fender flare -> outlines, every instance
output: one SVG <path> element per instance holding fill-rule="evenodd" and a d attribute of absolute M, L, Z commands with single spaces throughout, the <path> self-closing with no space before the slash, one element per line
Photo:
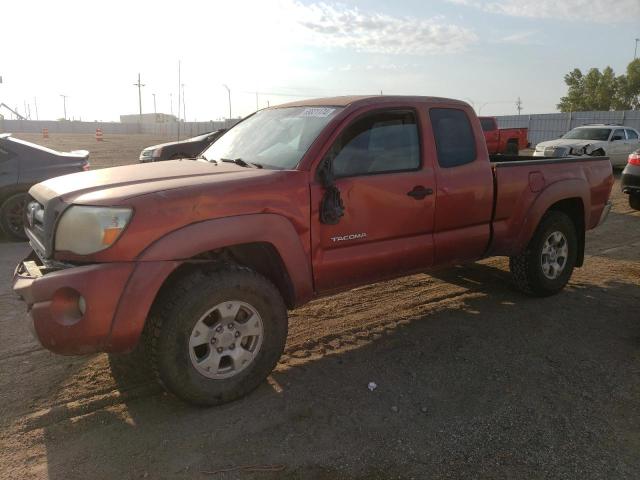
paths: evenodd
<path fill-rule="evenodd" d="M 312 298 L 314 294 L 310 257 L 306 252 L 292 223 L 283 216 L 275 214 L 251 214 L 205 221 L 189 225 L 169 233 L 153 243 L 136 258 L 137 266 L 132 274 L 120 299 L 113 321 L 111 331 L 104 347 L 104 351 L 115 352 L 129 351 L 135 347 L 146 322 L 146 318 L 159 290 L 171 274 L 187 260 L 199 254 L 227 247 L 250 243 L 262 242 L 272 245 L 280 256 L 283 266 L 290 278 L 296 305 L 304 303 Z"/>
<path fill-rule="evenodd" d="M 582 219 L 585 226 L 589 224 L 588 220 L 590 200 L 590 188 L 588 182 L 584 179 L 573 178 L 556 182 L 544 188 L 529 208 L 520 229 L 520 233 L 515 244 L 515 249 L 518 253 L 523 251 L 533 236 L 544 214 L 555 204 L 563 200 L 578 198 L 582 201 L 584 218 Z M 579 240 L 584 237 L 584 231 L 582 232 L 577 232 Z M 583 252 L 584 244 L 582 240 L 582 245 L 581 252 Z M 583 253 L 579 253 L 579 260 Z"/>
<path fill-rule="evenodd" d="M 186 260 L 202 253 L 226 247 L 258 242 L 271 244 L 279 255 L 293 285 L 296 304 L 304 302 L 313 296 L 313 285 L 310 255 L 305 250 L 300 238 L 300 234 L 288 219 L 278 214 L 250 214 L 209 220 L 189 225 L 165 235 L 145 249 L 138 257 L 137 261 L 169 261 Z"/>

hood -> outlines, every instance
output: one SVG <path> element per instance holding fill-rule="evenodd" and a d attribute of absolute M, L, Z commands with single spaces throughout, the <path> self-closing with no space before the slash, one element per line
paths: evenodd
<path fill-rule="evenodd" d="M 536 149 L 540 149 L 546 147 L 583 147 L 587 145 L 592 145 L 606 143 L 598 140 L 590 140 L 570 139 L 566 139 L 562 138 L 560 139 L 552 140 L 538 143 L 536 146 Z"/>
<path fill-rule="evenodd" d="M 125 199 L 150 193 L 179 188 L 205 182 L 213 177 L 223 176 L 230 178 L 259 175 L 267 171 L 242 167 L 231 163 L 217 164 L 187 160 L 175 160 L 164 162 L 130 165 L 76 173 L 47 180 L 32 187 L 29 193 L 44 206 L 53 198 L 58 198 L 67 203 L 94 204 L 115 204 Z"/>

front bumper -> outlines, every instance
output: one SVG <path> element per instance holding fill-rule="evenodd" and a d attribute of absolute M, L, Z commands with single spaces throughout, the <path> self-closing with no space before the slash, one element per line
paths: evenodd
<path fill-rule="evenodd" d="M 159 290 L 172 271 L 180 265 L 181 261 L 118 262 L 76 266 L 55 270 L 42 264 L 36 254 L 33 252 L 15 268 L 12 289 L 25 301 L 29 315 L 28 321 L 37 340 L 46 348 L 56 353 L 66 355 L 79 355 L 97 352 L 130 352 L 137 344 L 149 311 Z"/>

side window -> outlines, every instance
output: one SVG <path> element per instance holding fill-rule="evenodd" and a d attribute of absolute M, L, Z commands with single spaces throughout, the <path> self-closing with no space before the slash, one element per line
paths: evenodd
<path fill-rule="evenodd" d="M 456 167 L 473 162 L 476 157 L 476 148 L 475 137 L 469 120 L 465 112 L 461 110 L 450 108 L 435 108 L 430 110 L 430 117 L 436 144 L 439 165 L 444 168 Z"/>
<path fill-rule="evenodd" d="M 612 136 L 612 140 L 624 140 L 626 139 L 625 134 L 623 129 L 618 129 L 614 131 Z"/>
<path fill-rule="evenodd" d="M 630 139 L 636 140 L 639 138 L 637 133 L 633 130 L 628 129 L 626 130 L 627 136 L 627 138 Z"/>
<path fill-rule="evenodd" d="M 344 131 L 332 147 L 328 155 L 333 160 L 333 172 L 336 177 L 341 177 L 413 170 L 420 168 L 420 147 L 416 114 L 412 111 L 388 111 L 368 115 L 357 120 Z"/>

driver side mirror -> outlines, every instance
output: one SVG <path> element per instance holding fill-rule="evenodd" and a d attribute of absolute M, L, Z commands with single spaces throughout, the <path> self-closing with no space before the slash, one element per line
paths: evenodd
<path fill-rule="evenodd" d="M 344 214 L 344 206 L 340 192 L 336 185 L 332 169 L 332 162 L 329 156 L 323 160 L 317 174 L 325 192 L 321 201 L 320 210 L 320 222 L 324 224 L 334 225 L 338 223 L 340 219 Z"/>

